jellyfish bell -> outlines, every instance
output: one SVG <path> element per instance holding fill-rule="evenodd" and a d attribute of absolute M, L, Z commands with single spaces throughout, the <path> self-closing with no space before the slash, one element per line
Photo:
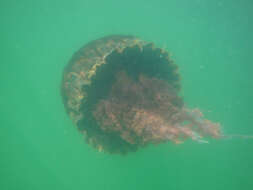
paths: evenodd
<path fill-rule="evenodd" d="M 173 63 L 168 52 L 162 48 L 156 47 L 153 43 L 149 43 L 132 36 L 126 36 L 117 35 L 106 37 L 90 42 L 74 54 L 69 63 L 64 70 L 61 91 L 64 105 L 68 114 L 81 133 L 85 136 L 86 142 L 98 150 L 110 153 L 114 153 L 123 154 L 135 151 L 150 144 L 157 144 L 169 141 L 178 144 L 190 139 L 202 143 L 206 143 L 205 137 L 218 138 L 222 137 L 220 125 L 205 119 L 200 110 L 186 108 L 183 99 L 179 94 L 181 86 L 177 65 Z"/>

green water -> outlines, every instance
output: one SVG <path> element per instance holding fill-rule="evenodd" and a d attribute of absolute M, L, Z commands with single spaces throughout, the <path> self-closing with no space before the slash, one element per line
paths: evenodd
<path fill-rule="evenodd" d="M 65 112 L 59 91 L 63 69 L 73 53 L 89 41 L 111 34 L 134 34 L 145 40 L 152 41 L 172 52 L 174 60 L 179 66 L 182 77 L 182 93 L 186 103 L 190 108 L 198 107 L 203 110 L 207 118 L 222 124 L 224 133 L 253 135 L 253 115 L 252 111 L 253 83 L 252 75 L 253 65 L 252 51 L 253 47 L 253 0 L 130 0 L 126 1 L 108 0 L 75 0 L 71 1 L 1 0 L 0 5 L 0 111 L 0 190 L 52 190 L 128 190 L 132 189 L 159 190 L 169 189 L 174 190 L 253 190 L 253 139 L 232 139 L 212 140 L 208 145 L 189 141 L 178 146 L 170 143 L 155 146 L 151 146 L 126 156 L 109 155 L 100 153 L 85 144 L 82 137 L 72 123 Z"/>

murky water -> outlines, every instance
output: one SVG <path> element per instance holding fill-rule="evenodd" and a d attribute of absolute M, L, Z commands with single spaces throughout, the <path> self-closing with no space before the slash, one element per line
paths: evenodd
<path fill-rule="evenodd" d="M 202 189 L 231 190 L 251 190 L 253 186 L 253 151 L 253 139 L 229 138 L 218 140 L 210 140 L 209 145 L 190 141 L 177 145 L 170 143 L 152 146 L 126 156 L 111 155 L 100 153 L 87 145 L 65 112 L 60 95 L 60 86 L 63 69 L 74 52 L 89 41 L 111 34 L 131 34 L 155 43 L 171 52 L 182 77 L 182 95 L 189 108 L 198 107 L 203 110 L 207 118 L 220 123 L 225 134 L 238 134 L 253 135 L 252 99 L 253 95 L 252 62 L 253 37 L 252 10 L 253 4 L 251 0 L 238 1 L 234 0 L 191 0 L 123 1 L 110 0 L 104 1 L 88 1 L 81 0 L 63 1 L 1 0 L 0 5 L 1 36 L 0 57 L 0 190 L 81 189 L 97 190 L 158 189 L 198 190 Z"/>

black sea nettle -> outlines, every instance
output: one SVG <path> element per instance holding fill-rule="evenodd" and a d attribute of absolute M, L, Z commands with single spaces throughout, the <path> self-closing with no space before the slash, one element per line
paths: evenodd
<path fill-rule="evenodd" d="M 168 52 L 163 49 L 156 47 L 152 43 L 148 43 L 132 36 L 126 36 L 116 35 L 99 39 L 91 42 L 75 53 L 65 69 L 62 84 L 62 96 L 65 107 L 69 115 L 88 143 L 100 151 L 123 154 L 136 150 L 149 144 L 156 144 L 170 141 L 174 143 L 181 143 L 187 139 L 205 143 L 206 137 L 219 138 L 221 137 L 220 125 L 205 119 L 199 109 L 190 109 L 185 106 L 182 97 L 179 96 L 180 86 L 180 77 L 178 73 L 177 67 L 170 58 Z"/>

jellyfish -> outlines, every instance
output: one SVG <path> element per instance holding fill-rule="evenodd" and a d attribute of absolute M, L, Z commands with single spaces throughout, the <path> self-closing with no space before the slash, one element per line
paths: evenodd
<path fill-rule="evenodd" d="M 85 141 L 99 151 L 116 154 L 125 154 L 129 152 L 134 152 L 151 144 L 157 144 L 169 142 L 179 144 L 189 139 L 201 143 L 208 143 L 208 138 L 220 139 L 224 136 L 221 131 L 220 124 L 206 119 L 201 111 L 197 108 L 191 109 L 186 106 L 183 99 L 179 94 L 181 89 L 180 78 L 178 67 L 172 60 L 169 53 L 165 50 L 156 46 L 152 43 L 141 40 L 135 36 L 117 35 L 113 35 L 98 39 L 87 44 L 75 53 L 64 70 L 61 88 L 61 93 L 64 105 L 68 114 L 79 131 L 83 134 Z"/>

